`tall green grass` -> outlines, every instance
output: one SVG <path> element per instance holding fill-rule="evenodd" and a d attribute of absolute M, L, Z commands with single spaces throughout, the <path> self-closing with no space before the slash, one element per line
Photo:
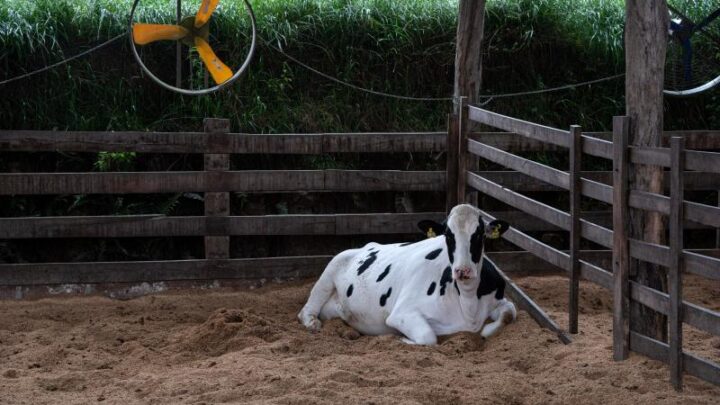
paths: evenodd
<path fill-rule="evenodd" d="M 88 57 L 30 79 L 0 87 L 0 128 L 97 130 L 148 129 L 159 130 L 199 129 L 202 116 L 220 116 L 232 118 L 234 129 L 253 132 L 312 131 L 419 130 L 443 129 L 451 103 L 402 101 L 365 94 L 334 84 L 297 66 L 261 43 L 248 73 L 231 90 L 203 97 L 180 97 L 161 89 L 141 74 L 132 57 L 125 39 Z M 346 81 L 377 90 L 412 96 L 442 97 L 451 95 L 457 2 L 448 0 L 254 0 L 260 36 L 320 70 Z M 489 94 L 539 89 L 611 75 L 623 71 L 622 35 L 624 0 L 488 0 L 483 93 Z M 132 0 L 0 0 L 0 79 L 33 70 L 124 32 Z M 612 116 L 623 112 L 623 79 L 558 93 L 494 100 L 487 108 L 560 127 L 578 123 L 589 129 L 608 129 Z M 214 19 L 211 42 L 223 59 L 237 66 L 247 51 L 248 22 L 241 1 L 223 1 Z M 717 127 L 720 101 L 713 93 L 696 99 L 667 102 L 667 127 Z M 174 18 L 174 0 L 142 0 L 136 21 L 171 22 Z M 143 57 L 162 76 L 171 81 L 174 70 L 174 54 L 172 45 L 144 48 Z M 719 1 L 675 0 L 671 2 L 693 16 L 707 14 Z M 185 1 L 184 14 L 191 15 L 199 1 Z"/>

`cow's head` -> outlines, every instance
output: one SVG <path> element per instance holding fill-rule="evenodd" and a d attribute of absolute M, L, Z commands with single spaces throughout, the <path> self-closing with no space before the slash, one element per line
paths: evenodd
<path fill-rule="evenodd" d="M 430 237 L 434 234 L 443 235 L 446 243 L 448 257 L 451 264 L 453 280 L 466 281 L 479 278 L 481 261 L 486 239 L 497 239 L 510 227 L 506 221 L 495 220 L 486 225 L 480 217 L 478 209 L 469 204 L 463 204 L 454 207 L 443 224 L 428 220 L 420 221 L 418 227 Z"/>

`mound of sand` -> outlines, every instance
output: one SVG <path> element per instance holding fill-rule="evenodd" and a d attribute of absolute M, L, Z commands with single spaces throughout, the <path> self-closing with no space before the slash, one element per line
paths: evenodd
<path fill-rule="evenodd" d="M 667 366 L 636 354 L 620 364 L 612 361 L 610 299 L 607 292 L 591 284 L 581 283 L 580 331 L 571 345 L 562 345 L 553 334 L 538 327 L 524 312 L 498 336 L 486 341 L 475 334 L 463 333 L 441 338 L 437 347 L 406 346 L 396 336 L 362 337 L 338 320 L 326 322 L 320 333 L 310 334 L 297 322 L 296 315 L 306 300 L 312 282 L 265 286 L 255 291 L 175 291 L 121 302 L 100 297 L 58 298 L 29 301 L 0 301 L 0 403 L 216 403 L 227 402 L 301 404 L 316 403 L 424 403 L 561 404 L 581 402 L 589 404 L 716 404 L 720 389 L 688 376 L 683 393 L 676 393 L 670 385 Z M 517 282 L 562 325 L 566 320 L 567 280 L 559 276 L 518 278 Z M 720 361 L 720 339 L 688 328 L 685 340 L 692 351 L 712 360 Z M 720 310 L 716 286 L 687 276 L 686 298 Z"/>
<path fill-rule="evenodd" d="M 205 322 L 177 335 L 178 350 L 195 353 L 202 353 L 213 356 L 217 356 L 232 351 L 238 351 L 248 347 L 252 347 L 274 342 L 280 338 L 285 329 L 272 320 L 254 314 L 247 310 L 221 308 L 213 312 Z"/>

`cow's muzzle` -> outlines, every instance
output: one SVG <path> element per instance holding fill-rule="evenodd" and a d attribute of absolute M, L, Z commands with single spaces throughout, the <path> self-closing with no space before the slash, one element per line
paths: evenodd
<path fill-rule="evenodd" d="M 474 273 L 472 269 L 467 267 L 461 267 L 463 268 L 458 268 L 454 269 L 452 274 L 453 280 L 459 280 L 461 281 L 468 280 L 474 277 Z"/>

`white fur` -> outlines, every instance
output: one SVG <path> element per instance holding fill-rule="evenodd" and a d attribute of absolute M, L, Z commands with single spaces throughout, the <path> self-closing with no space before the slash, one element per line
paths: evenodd
<path fill-rule="evenodd" d="M 320 330 L 321 321 L 338 317 L 360 332 L 367 335 L 404 334 L 406 343 L 430 345 L 437 343 L 437 336 L 450 334 L 462 331 L 480 332 L 483 337 L 493 336 L 507 323 L 515 319 L 516 313 L 514 305 L 506 299 L 496 299 L 494 293 L 484 295 L 478 300 L 476 293 L 480 279 L 480 269 L 485 256 L 478 264 L 472 263 L 469 252 L 470 236 L 478 225 L 479 218 L 477 209 L 468 205 L 459 205 L 452 210 L 447 222 L 456 239 L 455 259 L 452 267 L 470 266 L 476 276 L 467 280 L 457 281 L 457 291 L 452 280 L 445 285 L 444 295 L 440 295 L 440 282 L 444 269 L 450 265 L 445 239 L 443 235 L 405 246 L 399 244 L 383 245 L 371 243 L 359 249 L 346 250 L 333 258 L 313 288 L 306 304 L 298 315 L 302 324 L 312 331 Z M 376 260 L 360 276 L 356 270 L 372 251 L 378 251 Z M 427 254 L 442 247 L 442 253 L 432 261 L 425 258 Z M 392 291 L 384 306 L 380 306 L 380 298 L 391 287 Z M 389 264 L 391 268 L 387 276 L 379 282 L 375 281 Z M 436 282 L 434 294 L 427 295 L 431 282 Z M 348 298 L 347 291 L 351 283 L 353 287 L 352 295 Z M 486 319 L 494 321 L 485 326 Z"/>

